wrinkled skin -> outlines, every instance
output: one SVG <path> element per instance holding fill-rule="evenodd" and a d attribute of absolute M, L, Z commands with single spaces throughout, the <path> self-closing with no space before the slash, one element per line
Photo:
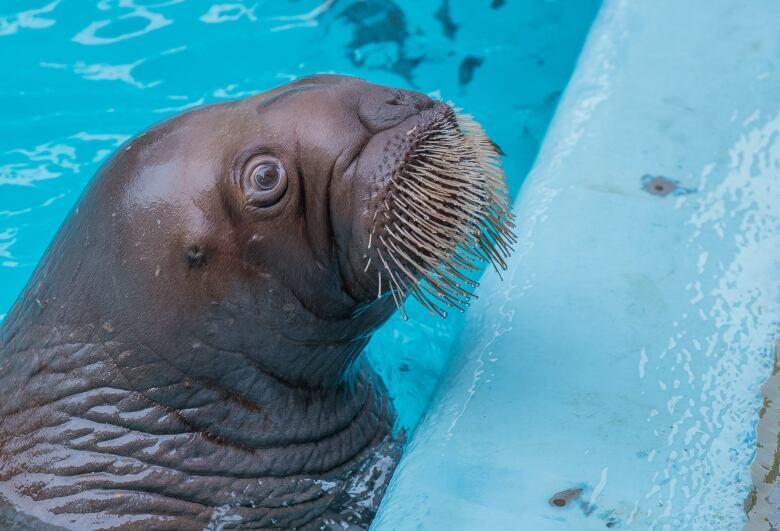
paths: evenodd
<path fill-rule="evenodd" d="M 377 376 L 357 358 L 373 333 L 396 309 L 387 294 L 378 299 L 372 268 L 364 272 L 366 241 L 374 198 L 386 183 L 388 141 L 414 126 L 420 113 L 438 105 L 423 95 L 381 87 L 346 77 L 318 75 L 242 101 L 204 107 L 155 126 L 126 144 L 99 172 L 60 231 L 21 297 L 4 323 L 0 335 L 0 527 L 49 528 L 321 528 L 369 524 L 398 455 L 398 443 L 391 436 L 393 413 Z M 272 203 L 254 201 L 260 192 L 246 165 L 268 159 L 280 161 L 288 185 Z"/>

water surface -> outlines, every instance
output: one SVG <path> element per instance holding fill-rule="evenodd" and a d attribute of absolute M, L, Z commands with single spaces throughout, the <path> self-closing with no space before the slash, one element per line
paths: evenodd
<path fill-rule="evenodd" d="M 516 192 L 531 164 L 599 2 L 595 0 L 560 1 L 546 0 L 419 1 L 415 0 L 206 2 L 124 0 L 91 2 L 59 0 L 4 0 L 0 7 L 0 217 L 0 319 L 9 310 L 53 236 L 93 174 L 118 146 L 150 125 L 182 111 L 204 104 L 244 97 L 309 74 L 327 72 L 356 75 L 380 83 L 416 89 L 452 101 L 474 115 L 507 153 L 505 162 L 512 192 Z M 444 322 L 431 317 L 411 302 L 409 323 L 394 319 L 378 333 L 368 350 L 371 358 L 384 375 L 398 406 L 401 426 L 413 427 L 424 407 L 460 325 L 457 316 Z"/>

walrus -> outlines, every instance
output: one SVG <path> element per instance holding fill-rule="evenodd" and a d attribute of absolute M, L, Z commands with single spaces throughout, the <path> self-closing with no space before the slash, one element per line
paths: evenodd
<path fill-rule="evenodd" d="M 157 124 L 123 145 L 97 173 L 53 241 L 1 328 L 0 340 L 0 527 L 43 529 L 364 528 L 369 525 L 400 454 L 400 441 L 393 431 L 394 411 L 381 382 L 360 355 L 373 332 L 412 295 L 437 316 L 466 307 L 474 292 L 473 274 L 484 261 L 503 268 L 514 239 L 499 151 L 474 120 L 448 105 L 416 92 L 383 87 L 350 77 L 323 75 L 303 79 L 247 99 L 202 107 Z"/>

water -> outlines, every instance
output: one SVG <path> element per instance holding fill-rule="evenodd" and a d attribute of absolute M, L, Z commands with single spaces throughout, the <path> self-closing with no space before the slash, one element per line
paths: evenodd
<path fill-rule="evenodd" d="M 374 0 L 358 1 L 265 1 L 225 4 L 176 0 L 163 1 L 103 0 L 95 3 L 59 0 L 4 0 L 0 6 L 0 162 L 0 319 L 9 310 L 57 229 L 96 170 L 121 143 L 153 123 L 195 106 L 243 97 L 311 73 L 330 72 L 360 76 L 379 83 L 414 88 L 454 102 L 479 119 L 505 152 L 511 191 L 516 193 L 532 161 L 599 3 L 595 0 L 498 0 L 435 2 Z M 460 318 L 438 321 L 410 303 L 410 322 L 394 319 L 379 332 L 367 351 L 386 379 L 398 408 L 401 427 L 415 426 L 455 340 Z"/>

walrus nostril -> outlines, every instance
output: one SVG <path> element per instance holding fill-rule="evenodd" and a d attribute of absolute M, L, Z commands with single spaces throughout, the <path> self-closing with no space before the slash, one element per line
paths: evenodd
<path fill-rule="evenodd" d="M 405 99 L 402 91 L 398 90 L 393 90 L 390 97 L 385 103 L 389 105 L 403 105 Z"/>
<path fill-rule="evenodd" d="M 405 106 L 413 108 L 417 112 L 433 107 L 435 103 L 435 101 L 426 95 L 418 92 L 402 90 L 393 90 L 390 98 L 385 103 L 392 106 Z"/>
<path fill-rule="evenodd" d="M 419 93 L 413 93 L 413 100 L 415 109 L 419 112 L 433 107 L 435 105 L 435 101 L 431 98 L 426 95 Z"/>
<path fill-rule="evenodd" d="M 383 90 L 367 90 L 359 95 L 358 106 L 358 116 L 362 124 L 371 132 L 376 134 L 391 128 L 411 117 L 436 106 L 436 102 L 427 96 L 418 92 L 396 89 L 385 89 Z"/>

